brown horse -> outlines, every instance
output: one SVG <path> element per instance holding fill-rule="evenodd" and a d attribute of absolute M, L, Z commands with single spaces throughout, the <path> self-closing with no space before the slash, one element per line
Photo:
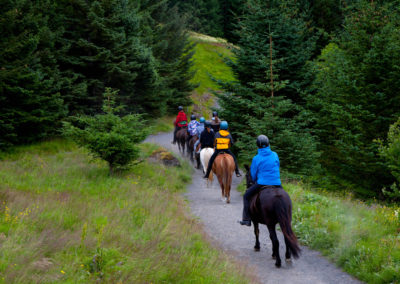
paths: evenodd
<path fill-rule="evenodd" d="M 187 152 L 190 158 L 191 162 L 194 162 L 193 151 L 194 153 L 194 146 L 198 139 L 199 139 L 197 135 L 193 135 L 195 136 L 192 136 L 189 140 L 187 144 Z"/>
<path fill-rule="evenodd" d="M 286 251 L 285 256 L 287 262 L 291 261 L 291 254 L 294 258 L 298 258 L 301 251 L 298 244 L 297 239 L 291 228 L 292 212 L 292 203 L 288 194 L 284 191 L 282 187 L 273 187 L 267 186 L 261 189 L 259 193 L 254 195 L 251 200 L 250 211 L 250 216 L 253 223 L 256 242 L 254 247 L 255 251 L 260 251 L 259 232 L 259 223 L 267 226 L 272 244 L 273 251 L 272 256 L 276 260 L 275 267 L 281 267 L 281 260 L 279 252 L 279 243 L 275 228 L 278 222 L 283 233 L 286 246 Z M 247 189 L 253 184 L 248 165 L 245 165 L 246 171 L 246 177 Z"/>
<path fill-rule="evenodd" d="M 178 130 L 176 134 L 176 138 L 179 150 L 184 156 L 185 150 L 185 145 L 187 141 L 188 135 L 187 129 L 186 127 L 182 127 L 182 129 Z"/>
<path fill-rule="evenodd" d="M 222 200 L 227 202 L 225 203 L 230 203 L 230 193 L 232 180 L 232 176 L 235 169 L 235 163 L 233 157 L 229 154 L 225 153 L 221 153 L 216 157 L 212 166 L 212 170 L 216 175 L 218 179 L 221 188 L 222 194 Z"/>

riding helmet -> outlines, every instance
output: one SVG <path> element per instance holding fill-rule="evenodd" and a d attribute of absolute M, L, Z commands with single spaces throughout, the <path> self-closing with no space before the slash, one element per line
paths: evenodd
<path fill-rule="evenodd" d="M 196 116 L 192 114 L 191 116 L 191 120 L 196 120 Z"/>
<path fill-rule="evenodd" d="M 218 114 L 215 110 L 213 113 L 213 117 L 218 116 Z"/>
<path fill-rule="evenodd" d="M 200 123 L 204 123 L 205 122 L 205 118 L 204 117 L 200 117 L 200 121 L 199 119 Z"/>
<path fill-rule="evenodd" d="M 205 125 L 204 123 L 205 128 L 211 128 L 211 122 L 209 121 L 205 121 Z"/>
<path fill-rule="evenodd" d="M 257 147 L 260 148 L 265 148 L 269 146 L 269 140 L 267 136 L 263 135 L 259 135 L 257 139 Z"/>
<path fill-rule="evenodd" d="M 223 130 L 227 130 L 228 129 L 228 125 L 227 121 L 222 121 L 220 124 L 220 129 Z"/>
<path fill-rule="evenodd" d="M 179 111 L 182 111 L 183 109 L 182 105 L 181 107 L 180 105 L 178 108 Z"/>

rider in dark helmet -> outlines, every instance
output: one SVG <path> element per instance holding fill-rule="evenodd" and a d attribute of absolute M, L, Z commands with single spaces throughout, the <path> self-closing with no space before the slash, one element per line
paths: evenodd
<path fill-rule="evenodd" d="M 214 143 L 215 149 L 214 153 L 213 154 L 210 158 L 205 176 L 202 178 L 208 178 L 212 168 L 212 165 L 214 161 L 218 154 L 222 152 L 230 154 L 233 158 L 235 162 L 235 169 L 236 175 L 237 177 L 241 176 L 240 172 L 239 171 L 237 162 L 236 158 L 229 148 L 233 145 L 233 139 L 231 135 L 227 130 L 228 128 L 228 124 L 226 121 L 222 121 L 220 125 L 220 131 L 218 131 L 215 135 Z"/>
<path fill-rule="evenodd" d="M 176 142 L 176 134 L 179 130 L 183 128 L 187 128 L 188 124 L 187 123 L 187 119 L 186 115 L 183 110 L 183 108 L 184 107 L 180 106 L 178 108 L 178 114 L 174 123 L 175 128 L 173 136 L 173 142 L 171 143 L 175 144 Z"/>
<path fill-rule="evenodd" d="M 247 189 L 243 197 L 244 204 L 243 213 L 243 220 L 238 222 L 243 225 L 251 226 L 251 220 L 249 212 L 251 199 L 253 195 L 257 193 L 261 187 L 272 188 L 281 187 L 280 173 L 279 168 L 280 164 L 279 159 L 277 154 L 270 149 L 268 137 L 264 135 L 260 135 L 257 139 L 258 154 L 253 158 L 250 170 L 251 176 L 254 183 L 252 186 Z"/>
<path fill-rule="evenodd" d="M 210 121 L 206 121 L 205 124 L 205 130 L 201 133 L 200 138 L 200 149 L 203 149 L 209 147 L 209 148 L 213 148 L 214 146 L 214 142 L 215 134 L 213 130 L 211 129 L 211 125 Z"/>

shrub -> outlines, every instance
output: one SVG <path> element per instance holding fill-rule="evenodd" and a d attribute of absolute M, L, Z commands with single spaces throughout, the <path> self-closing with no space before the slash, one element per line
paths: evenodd
<path fill-rule="evenodd" d="M 108 162 L 111 175 L 117 170 L 125 168 L 130 162 L 138 158 L 138 150 L 136 144 L 142 141 L 146 137 L 145 122 L 140 115 L 136 114 L 127 115 L 121 117 L 116 115 L 123 107 L 115 107 L 115 98 L 118 92 L 107 87 L 104 96 L 103 108 L 104 114 L 100 114 L 93 116 L 87 116 L 73 117 L 70 122 L 64 122 L 63 134 L 70 137 L 80 146 L 88 149 L 94 156 L 102 159 Z"/>
<path fill-rule="evenodd" d="M 384 158 L 386 163 L 392 174 L 396 179 L 398 184 L 400 181 L 400 117 L 395 124 L 390 126 L 387 138 L 387 145 L 383 145 L 383 142 L 379 139 L 378 142 L 380 144 L 379 151 L 380 156 Z M 400 190 L 399 186 L 394 183 L 390 188 L 392 190 L 390 191 L 384 189 L 383 193 L 388 196 L 400 200 Z"/>

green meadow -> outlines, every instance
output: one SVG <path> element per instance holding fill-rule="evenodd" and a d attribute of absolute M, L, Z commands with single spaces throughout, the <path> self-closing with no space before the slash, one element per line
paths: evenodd
<path fill-rule="evenodd" d="M 195 49 L 195 53 L 193 57 L 194 65 L 193 67 L 196 72 L 195 76 L 191 81 L 198 85 L 191 97 L 194 103 L 193 110 L 195 113 L 199 113 L 208 118 L 211 114 L 210 108 L 214 106 L 215 102 L 215 97 L 213 92 L 220 90 L 219 86 L 213 79 L 224 81 L 230 81 L 234 80 L 233 73 L 229 66 L 225 63 L 224 58 L 232 58 L 233 56 L 232 50 L 234 46 L 223 39 L 211 37 L 204 35 L 191 32 L 191 40 L 196 43 Z"/>
<path fill-rule="evenodd" d="M 15 148 L 13 154 L 3 154 L 0 163 L 0 283 L 213 283 L 248 283 L 249 279 L 237 262 L 215 248 L 207 241 L 198 222 L 191 216 L 187 203 L 181 195 L 191 178 L 191 168 L 185 164 L 178 168 L 171 168 L 156 164 L 151 164 L 145 159 L 158 147 L 150 144 L 141 145 L 141 162 L 119 176 L 110 176 L 105 162 L 93 158 L 85 151 L 65 140 L 55 140 L 28 146 Z"/>

